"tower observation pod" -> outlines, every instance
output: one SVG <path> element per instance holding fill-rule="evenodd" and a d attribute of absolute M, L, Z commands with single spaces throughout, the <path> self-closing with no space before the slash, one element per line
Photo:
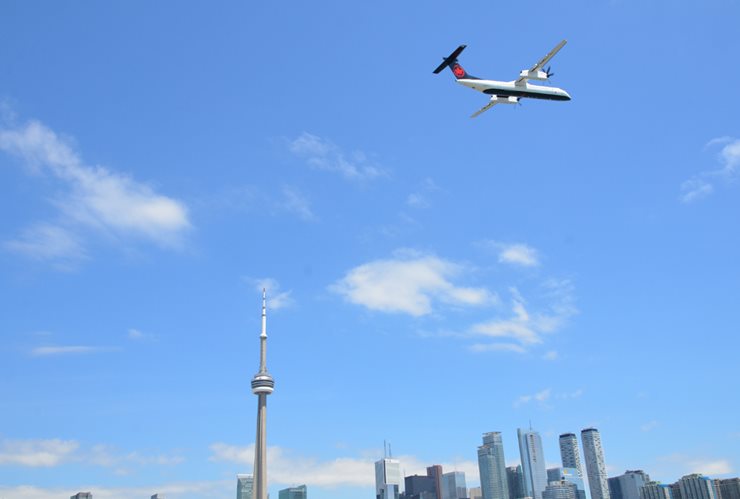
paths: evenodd
<path fill-rule="evenodd" d="M 266 445 L 266 397 L 274 391 L 274 380 L 267 370 L 266 365 L 266 346 L 267 341 L 266 326 L 266 292 L 263 288 L 262 313 L 262 331 L 260 337 L 260 365 L 259 372 L 253 376 L 251 383 L 252 391 L 258 398 L 257 429 L 256 434 L 254 468 L 253 472 L 254 480 L 254 499 L 267 499 Z"/>

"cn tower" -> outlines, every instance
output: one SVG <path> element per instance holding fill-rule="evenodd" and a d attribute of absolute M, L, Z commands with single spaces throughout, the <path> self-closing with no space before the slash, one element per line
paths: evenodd
<path fill-rule="evenodd" d="M 266 326 L 266 292 L 263 288 L 262 313 L 262 331 L 260 337 L 260 365 L 259 372 L 254 375 L 251 384 L 253 393 L 258 396 L 257 428 L 255 444 L 255 454 L 253 470 L 254 482 L 254 499 L 267 499 L 266 440 L 266 397 L 274 391 L 274 380 L 267 370 L 266 363 L 266 345 L 267 341 Z"/>

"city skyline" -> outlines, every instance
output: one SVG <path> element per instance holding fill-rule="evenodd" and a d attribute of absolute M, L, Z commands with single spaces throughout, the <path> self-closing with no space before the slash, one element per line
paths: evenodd
<path fill-rule="evenodd" d="M 480 482 L 477 451 L 483 433 L 500 431 L 507 467 L 520 461 L 516 428 L 538 430 L 546 469 L 561 465 L 558 435 L 593 427 L 600 431 L 609 478 L 637 469 L 666 484 L 695 471 L 717 479 L 740 473 L 740 401 L 736 398 L 737 302 L 740 295 L 740 233 L 734 229 L 740 209 L 740 100 L 732 88 L 738 78 L 740 4 L 730 0 L 573 0 L 556 4 L 531 0 L 524 15 L 478 0 L 453 7 L 446 2 L 189 2 L 0 1 L 0 297 L 0 498 L 51 499 L 89 490 L 97 499 L 126 499 L 159 493 L 170 499 L 233 498 L 238 474 L 253 472 L 257 396 L 247 386 L 257 370 L 258 304 L 265 287 L 270 325 L 268 368 L 278 383 L 267 410 L 268 493 L 274 499 L 287 487 L 306 484 L 313 499 L 375 496 L 374 463 L 383 456 L 382 441 L 391 441 L 403 475 L 423 474 L 430 464 L 465 473 L 468 488 Z M 552 86 L 568 89 L 572 101 L 496 107 L 471 120 L 482 96 L 456 84 L 453 75 L 431 73 L 452 48 L 466 44 L 464 66 L 473 74 L 515 79 L 562 39 L 569 41 L 552 62 Z"/>

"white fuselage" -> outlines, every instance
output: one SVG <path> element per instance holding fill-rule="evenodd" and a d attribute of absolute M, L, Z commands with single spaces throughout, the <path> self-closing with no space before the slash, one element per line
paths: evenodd
<path fill-rule="evenodd" d="M 507 97 L 528 98 L 565 101 L 571 100 L 570 95 L 564 90 L 559 88 L 536 85 L 525 82 L 518 84 L 514 81 L 505 82 L 501 81 L 478 79 L 471 79 L 463 78 L 456 81 L 462 85 L 489 95 L 494 95 Z"/>

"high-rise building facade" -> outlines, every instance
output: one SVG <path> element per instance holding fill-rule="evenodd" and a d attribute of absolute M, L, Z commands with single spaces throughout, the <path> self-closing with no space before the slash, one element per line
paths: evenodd
<path fill-rule="evenodd" d="M 674 499 L 673 496 L 670 485 L 654 481 L 650 481 L 644 485 L 640 490 L 640 499 Z"/>
<path fill-rule="evenodd" d="M 740 478 L 731 478 L 729 479 L 725 479 L 715 480 L 720 490 L 721 499 L 740 499 Z"/>
<path fill-rule="evenodd" d="M 443 469 L 441 465 L 433 465 L 426 468 L 427 475 L 433 479 L 435 483 L 435 487 L 436 499 L 442 499 L 442 490 L 441 477 L 443 473 Z"/>
<path fill-rule="evenodd" d="M 478 447 L 478 463 L 480 476 L 482 495 L 483 499 L 509 499 L 509 494 L 502 437 L 500 432 L 490 432 L 483 435 L 483 445 Z"/>
<path fill-rule="evenodd" d="M 609 487 L 610 499 L 640 499 L 640 489 L 645 485 L 651 481 L 648 475 L 643 470 L 628 470 L 622 475 L 616 477 L 608 478 L 607 482 Z"/>
<path fill-rule="evenodd" d="M 468 495 L 469 499 L 483 499 L 482 491 L 481 487 L 470 487 L 468 491 Z"/>
<path fill-rule="evenodd" d="M 546 467 L 541 438 L 538 432 L 530 430 L 517 429 L 519 444 L 524 486 L 526 496 L 536 499 L 543 499 L 542 495 L 547 485 L 547 478 Z"/>
<path fill-rule="evenodd" d="M 579 476 L 583 476 L 583 474 L 580 457 L 578 442 L 576 435 L 572 433 L 566 433 L 559 436 L 559 443 L 562 466 L 564 468 L 573 468 L 577 469 Z"/>
<path fill-rule="evenodd" d="M 591 496 L 591 499 L 610 499 L 603 450 L 599 433 L 597 429 L 593 428 L 585 428 L 581 433 L 586 468 Z"/>
<path fill-rule="evenodd" d="M 403 491 L 400 465 L 400 460 L 385 457 L 374 463 L 375 465 L 376 499 L 399 499 L 399 494 Z"/>
<path fill-rule="evenodd" d="M 247 474 L 237 474 L 237 490 L 236 499 L 253 499 L 253 486 L 254 484 L 253 475 Z"/>
<path fill-rule="evenodd" d="M 506 468 L 508 491 L 509 489 L 509 499 L 520 499 L 525 497 L 526 495 L 524 491 L 523 474 L 521 464 L 516 466 L 511 466 Z"/>
<path fill-rule="evenodd" d="M 451 472 L 445 473 L 442 476 L 442 499 L 463 499 L 467 498 L 467 490 L 464 472 L 455 471 Z"/>
<path fill-rule="evenodd" d="M 543 499 L 577 499 L 576 487 L 573 483 L 563 480 L 558 481 L 553 481 L 548 484 L 543 493 Z"/>
<path fill-rule="evenodd" d="M 676 482 L 680 491 L 681 499 L 717 499 L 713 482 L 711 479 L 700 474 L 690 474 L 683 477 Z"/>
<path fill-rule="evenodd" d="M 266 461 L 267 455 L 266 432 L 266 398 L 274 391 L 274 380 L 267 370 L 266 363 L 267 334 L 266 329 L 266 293 L 263 288 L 262 319 L 262 329 L 260 337 L 260 367 L 258 373 L 254 375 L 251 384 L 253 393 L 258 396 L 257 427 L 255 445 L 255 455 L 253 467 L 254 485 L 254 499 L 267 499 L 267 476 Z"/>
<path fill-rule="evenodd" d="M 279 499 L 307 499 L 307 489 L 306 485 L 301 485 L 299 486 L 286 488 L 279 491 Z"/>
<path fill-rule="evenodd" d="M 586 499 L 585 489 L 583 479 L 576 468 L 557 467 L 559 468 L 553 468 L 547 469 L 548 483 L 565 481 L 574 484 L 576 488 L 576 499 Z"/>
<path fill-rule="evenodd" d="M 405 493 L 405 499 L 436 499 L 436 486 L 435 479 L 428 475 L 413 475 L 404 477 Z"/>

